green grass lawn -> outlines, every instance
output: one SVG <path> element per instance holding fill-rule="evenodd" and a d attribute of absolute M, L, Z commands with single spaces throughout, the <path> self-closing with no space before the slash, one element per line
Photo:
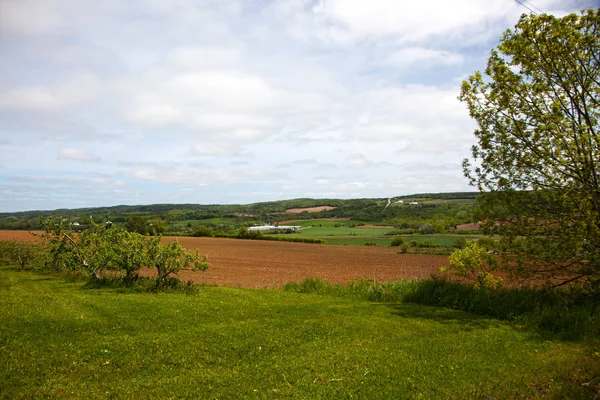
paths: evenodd
<path fill-rule="evenodd" d="M 132 293 L 125 289 L 90 289 L 83 283 L 1 267 L 0 272 L 0 399 L 54 398 L 221 398 L 357 398 L 380 399 L 420 398 L 428 399 L 501 398 L 585 398 L 587 394 L 579 384 L 589 381 L 587 368 L 600 360 L 597 350 L 583 344 L 551 341 L 530 330 L 507 323 L 458 311 L 407 304 L 391 304 L 270 290 L 252 290 L 201 286 L 198 294 Z"/>

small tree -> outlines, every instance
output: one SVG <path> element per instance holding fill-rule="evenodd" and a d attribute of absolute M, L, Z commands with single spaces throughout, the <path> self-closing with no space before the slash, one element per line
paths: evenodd
<path fill-rule="evenodd" d="M 455 250 L 449 257 L 449 261 L 450 267 L 442 267 L 442 272 L 448 271 L 455 275 L 476 283 L 481 288 L 488 287 L 496 287 L 502 284 L 502 278 L 496 277 L 491 273 L 498 269 L 498 264 L 494 255 L 488 254 L 487 250 L 476 242 L 468 242 L 465 248 Z"/>
<path fill-rule="evenodd" d="M 130 282 L 138 278 L 140 270 L 147 265 L 147 249 L 145 236 L 135 232 L 129 232 L 116 226 L 109 229 L 100 230 L 97 236 L 98 241 L 96 245 L 98 249 L 108 256 L 105 262 L 106 269 L 118 271 L 123 273 L 126 281 Z"/>
<path fill-rule="evenodd" d="M 167 277 L 184 269 L 197 270 L 206 270 L 209 265 L 206 261 L 206 257 L 201 257 L 198 252 L 189 253 L 176 241 L 166 245 L 162 245 L 160 236 L 149 238 L 135 232 L 130 232 L 115 226 L 108 228 L 104 225 L 96 224 L 92 221 L 92 228 L 78 234 L 66 230 L 64 222 L 51 219 L 42 222 L 47 232 L 41 237 L 49 244 L 52 266 L 68 269 L 82 270 L 95 279 L 99 279 L 103 270 L 117 271 L 123 273 L 125 280 L 130 281 L 137 279 L 141 269 L 145 267 L 156 268 L 158 273 L 157 280 L 159 284 Z"/>
<path fill-rule="evenodd" d="M 14 239 L 6 241 L 0 241 L 0 264 L 5 264 L 16 263 L 23 269 L 28 266 L 36 265 L 42 263 L 43 253 L 39 244 L 20 241 Z"/>
<path fill-rule="evenodd" d="M 156 268 L 157 272 L 157 284 L 160 285 L 166 278 L 183 270 L 190 270 L 195 271 L 200 270 L 205 271 L 210 265 L 207 261 L 207 256 L 202 257 L 196 249 L 195 253 L 188 253 L 177 241 L 173 241 L 166 245 L 160 243 L 161 237 L 152 237 L 147 240 L 147 256 L 148 266 Z"/>
<path fill-rule="evenodd" d="M 66 221 L 49 218 L 41 221 L 45 231 L 41 236 L 41 241 L 48 246 L 50 258 L 46 261 L 53 268 L 72 270 L 83 270 L 95 279 L 100 279 L 100 272 L 105 265 L 105 261 L 110 257 L 105 252 L 105 246 L 101 246 L 96 239 L 99 228 L 92 220 L 94 230 L 89 230 L 83 231 L 80 235 L 68 230 Z"/>

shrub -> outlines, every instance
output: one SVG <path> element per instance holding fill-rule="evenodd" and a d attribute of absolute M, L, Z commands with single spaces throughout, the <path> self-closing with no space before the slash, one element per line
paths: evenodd
<path fill-rule="evenodd" d="M 498 243 L 494 240 L 490 238 L 485 237 L 481 237 L 483 238 L 478 239 L 477 244 L 483 248 L 487 251 L 493 250 L 497 249 L 498 245 Z"/>
<path fill-rule="evenodd" d="M 404 244 L 404 239 L 401 237 L 395 237 L 391 242 L 391 244 L 390 245 L 395 247 L 400 246 Z"/>
<path fill-rule="evenodd" d="M 449 271 L 455 275 L 474 282 L 481 288 L 486 287 L 499 287 L 502 283 L 502 279 L 493 275 L 492 272 L 498 268 L 498 264 L 494 255 L 488 254 L 488 251 L 477 242 L 469 242 L 465 248 L 456 250 L 450 255 L 449 260 L 450 266 L 442 268 L 442 272 Z"/>
<path fill-rule="evenodd" d="M 206 226 L 201 225 L 196 227 L 195 227 L 193 231 L 192 236 L 199 237 L 211 237 L 215 236 L 215 234 L 214 230 Z"/>
<path fill-rule="evenodd" d="M 469 242 L 467 239 L 464 238 L 460 238 L 456 240 L 455 239 L 454 246 L 455 247 L 459 249 L 463 249 L 467 246 Z"/>
<path fill-rule="evenodd" d="M 438 247 L 433 241 L 429 240 L 425 240 L 418 244 L 418 247 L 425 248 L 431 248 Z"/>

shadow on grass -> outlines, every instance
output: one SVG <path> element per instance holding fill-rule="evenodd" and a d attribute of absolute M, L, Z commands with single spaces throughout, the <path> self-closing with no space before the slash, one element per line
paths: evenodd
<path fill-rule="evenodd" d="M 468 313 L 463 311 L 424 305 L 407 303 L 379 304 L 375 305 L 381 305 L 393 308 L 392 314 L 402 318 L 413 319 L 419 319 L 433 321 L 447 325 L 454 325 L 459 326 L 461 330 L 468 331 L 480 330 L 512 325 L 505 321 L 501 321 L 491 317 Z M 513 325 L 515 329 L 521 329 Z"/>

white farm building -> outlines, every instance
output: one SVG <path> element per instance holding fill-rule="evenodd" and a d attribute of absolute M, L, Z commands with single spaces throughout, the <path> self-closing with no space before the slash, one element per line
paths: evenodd
<path fill-rule="evenodd" d="M 273 230 L 273 231 L 277 230 L 284 231 L 296 231 L 302 229 L 302 226 L 288 226 L 284 225 L 278 226 L 266 225 L 262 225 L 264 226 L 257 226 L 249 227 L 248 230 L 251 231 L 269 231 Z"/>

